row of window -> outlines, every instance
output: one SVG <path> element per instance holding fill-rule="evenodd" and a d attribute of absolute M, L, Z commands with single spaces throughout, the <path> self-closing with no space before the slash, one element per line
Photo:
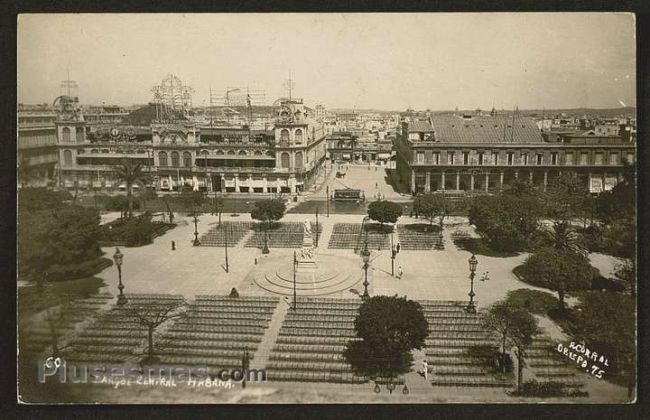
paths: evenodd
<path fill-rule="evenodd" d="M 505 162 L 501 162 L 500 156 L 498 152 L 493 152 L 488 154 L 480 152 L 472 155 L 468 152 L 457 153 L 452 151 L 447 153 L 446 165 L 497 165 L 501 164 L 512 165 L 518 164 L 525 165 L 559 165 L 559 153 L 553 151 L 550 155 L 550 162 L 545 154 L 521 154 L 518 162 L 516 161 L 514 152 L 507 152 L 505 158 Z M 582 152 L 576 153 L 578 160 L 576 164 L 573 151 L 564 153 L 564 165 L 589 165 L 589 152 Z M 601 165 L 605 164 L 605 154 L 602 152 L 595 152 L 593 162 L 594 165 Z M 617 165 L 621 163 L 618 152 L 610 152 L 609 156 L 608 165 Z M 436 165 L 441 164 L 441 154 L 435 151 L 432 155 L 432 163 Z M 416 157 L 416 163 L 421 164 L 425 163 L 425 156 L 424 152 L 417 152 Z M 630 152 L 626 156 L 627 162 L 633 162 L 634 158 L 634 154 Z"/>
<path fill-rule="evenodd" d="M 283 142 L 288 142 L 290 137 L 290 131 L 286 129 L 282 129 L 280 132 L 280 140 Z M 302 143 L 303 139 L 303 131 L 300 129 L 296 129 L 294 133 L 294 139 L 295 143 Z"/>

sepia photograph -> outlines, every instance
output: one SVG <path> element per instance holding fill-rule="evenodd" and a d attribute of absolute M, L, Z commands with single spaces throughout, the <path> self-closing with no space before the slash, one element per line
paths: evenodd
<path fill-rule="evenodd" d="M 637 400 L 637 23 L 634 13 L 592 12 L 562 13 L 419 13 L 59 13 L 19 14 L 17 20 L 17 186 L 16 390 L 18 404 L 393 404 L 501 403 L 632 404 Z"/>

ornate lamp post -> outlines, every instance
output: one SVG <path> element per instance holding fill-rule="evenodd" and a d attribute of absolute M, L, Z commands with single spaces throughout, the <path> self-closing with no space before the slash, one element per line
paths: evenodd
<path fill-rule="evenodd" d="M 194 225 L 195 229 L 194 234 L 195 237 L 193 242 L 193 246 L 198 246 L 201 244 L 198 238 L 198 228 L 197 230 L 198 217 L 196 213 L 196 211 L 193 215 Z"/>
<path fill-rule="evenodd" d="M 319 233 L 319 229 L 318 214 L 318 210 L 317 208 L 315 214 L 316 222 L 315 241 L 315 246 L 318 247 Z"/>
<path fill-rule="evenodd" d="M 363 264 L 364 274 L 365 278 L 363 283 L 364 287 L 364 292 L 361 299 L 365 299 L 369 298 L 368 287 L 369 284 L 368 279 L 368 272 L 370 256 L 370 250 L 369 252 L 368 247 L 367 234 L 366 236 L 366 240 L 364 244 L 364 249 L 360 253 L 362 257 L 364 265 Z"/>
<path fill-rule="evenodd" d="M 296 270 L 298 262 L 297 258 L 297 254 L 295 250 L 294 249 L 293 260 L 293 308 L 294 312 L 297 308 L 297 298 L 296 279 Z"/>
<path fill-rule="evenodd" d="M 475 273 L 478 262 L 474 254 L 473 253 L 468 261 L 469 265 L 470 274 L 469 279 L 470 277 L 470 291 L 468 294 L 470 300 L 466 308 L 466 312 L 471 313 L 476 313 L 476 310 L 473 298 L 474 298 L 475 294 L 473 288 Z"/>
<path fill-rule="evenodd" d="M 127 298 L 123 294 L 124 285 L 122 283 L 122 276 L 121 267 L 123 263 L 123 255 L 117 247 L 116 251 L 113 257 L 114 261 L 118 270 L 118 274 L 119 284 L 118 283 L 119 294 L 117 302 L 118 305 L 123 305 L 128 302 Z"/>

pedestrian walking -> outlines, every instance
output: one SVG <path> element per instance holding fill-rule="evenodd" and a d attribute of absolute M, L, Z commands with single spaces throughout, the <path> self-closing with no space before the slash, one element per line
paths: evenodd
<path fill-rule="evenodd" d="M 176 248 L 175 241 L 171 241 L 171 249 L 172 251 L 176 250 Z"/>
<path fill-rule="evenodd" d="M 401 266 L 401 264 L 398 268 L 397 277 L 399 279 L 401 279 L 403 275 L 403 270 Z"/>
<path fill-rule="evenodd" d="M 423 360 L 423 366 L 424 376 L 425 380 L 428 380 L 428 364 L 427 360 Z"/>
<path fill-rule="evenodd" d="M 398 242 L 396 246 L 396 250 L 399 254 L 401 246 L 399 242 Z"/>

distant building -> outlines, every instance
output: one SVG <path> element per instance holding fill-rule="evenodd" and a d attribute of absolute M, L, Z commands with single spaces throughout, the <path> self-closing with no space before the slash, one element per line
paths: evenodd
<path fill-rule="evenodd" d="M 322 105 L 317 105 L 314 110 L 315 116 L 316 121 L 321 122 L 325 121 L 326 112 L 325 107 Z"/>
<path fill-rule="evenodd" d="M 487 115 L 461 114 L 434 114 L 426 121 L 403 122 L 401 130 L 397 133 L 394 146 L 397 156 L 397 174 L 411 193 L 418 193 L 443 190 L 474 192 L 490 192 L 499 190 L 516 178 L 523 178 L 545 189 L 551 179 L 558 177 L 564 171 L 574 171 L 589 191 L 595 193 L 611 188 L 620 180 L 623 161 L 635 161 L 635 143 L 626 138 L 573 135 L 561 137 L 559 142 L 546 142 L 537 126 L 531 119 L 517 115 L 501 115 L 494 113 Z"/>
<path fill-rule="evenodd" d="M 58 160 L 57 151 L 57 142 L 55 122 L 57 117 L 56 113 L 52 111 L 33 109 L 18 111 L 18 132 L 17 145 L 18 185 L 43 187 L 54 184 L 55 180 Z"/>

